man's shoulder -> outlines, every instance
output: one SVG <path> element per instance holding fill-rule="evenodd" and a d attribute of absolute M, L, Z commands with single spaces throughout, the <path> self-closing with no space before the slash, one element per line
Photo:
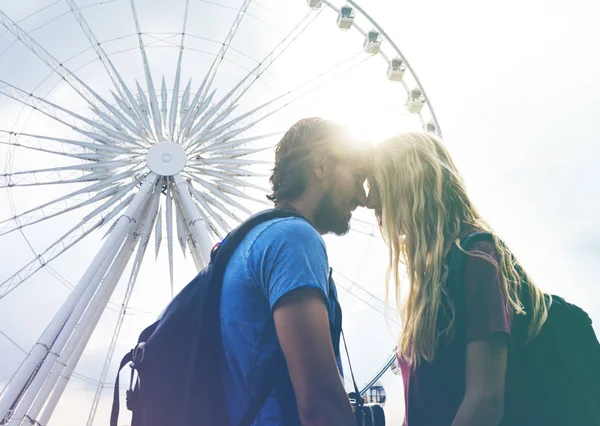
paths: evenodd
<path fill-rule="evenodd" d="M 321 236 L 317 231 L 307 220 L 296 217 L 288 217 L 286 218 L 278 218 L 267 221 L 257 226 L 253 231 L 254 237 L 252 246 L 259 248 L 263 248 L 276 245 L 276 246 L 289 245 L 310 245 L 325 245 Z"/>

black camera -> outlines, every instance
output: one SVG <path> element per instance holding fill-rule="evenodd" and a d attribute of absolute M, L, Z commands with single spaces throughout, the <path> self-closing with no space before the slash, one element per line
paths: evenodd
<path fill-rule="evenodd" d="M 349 394 L 350 403 L 354 412 L 355 420 L 357 426 L 385 426 L 385 417 L 383 407 L 381 404 L 375 403 L 365 403 L 365 400 L 354 392 Z"/>

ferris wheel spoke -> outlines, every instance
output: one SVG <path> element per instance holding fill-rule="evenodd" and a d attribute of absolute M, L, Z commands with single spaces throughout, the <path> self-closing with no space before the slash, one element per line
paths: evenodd
<path fill-rule="evenodd" d="M 37 56 L 62 79 L 91 106 L 96 106 L 98 102 L 110 110 L 110 105 L 101 97 L 71 71 L 64 66 L 61 62 L 56 59 L 15 22 L 10 19 L 7 15 L 0 11 L 0 23 Z"/>
<path fill-rule="evenodd" d="M 203 179 L 199 178 L 192 174 L 190 174 L 189 179 L 203 186 L 207 189 L 211 191 L 221 191 L 245 199 L 259 203 L 263 202 L 255 198 L 251 197 L 238 189 L 220 182 L 213 183 L 208 181 L 207 179 Z"/>
<path fill-rule="evenodd" d="M 237 178 L 229 174 L 225 173 L 215 170 L 204 167 L 196 166 L 189 166 L 189 167 L 197 170 L 207 175 L 211 176 L 220 180 L 226 183 L 241 187 L 246 187 L 256 189 L 260 191 L 265 191 L 265 188 L 247 181 Z"/>
<path fill-rule="evenodd" d="M 163 75 L 162 79 L 161 88 L 161 107 L 162 123 L 164 123 L 166 127 L 168 124 L 167 110 L 168 100 L 168 94 L 166 86 L 166 83 Z M 165 137 L 169 137 L 168 133 L 167 135 L 166 133 Z M 175 94 L 172 95 L 175 96 Z"/>
<path fill-rule="evenodd" d="M 225 172 L 231 176 L 238 177 L 243 177 L 250 178 L 248 177 L 259 178 L 267 178 L 271 175 L 266 172 L 262 172 L 245 169 L 238 168 L 225 165 L 222 165 L 219 169 Z"/>
<path fill-rule="evenodd" d="M 265 109 L 269 112 L 262 112 L 263 115 L 259 115 L 251 125 L 253 126 L 286 107 L 308 95 L 331 81 L 355 68 L 370 59 L 372 56 L 362 57 L 363 53 L 359 52 L 343 60 L 329 68 L 310 78 L 293 88 L 279 95 L 238 117 L 234 120 L 239 120 L 256 115 Z"/>
<path fill-rule="evenodd" d="M 126 97 L 127 101 L 122 99 L 119 95 L 111 91 L 111 94 L 119 107 L 131 117 L 136 123 L 140 123 L 138 128 L 134 126 L 125 118 L 122 121 L 125 126 L 134 134 L 141 138 L 143 141 L 145 135 L 151 141 L 155 141 L 152 128 L 148 120 L 147 114 L 140 108 L 130 90 L 125 86 Z"/>
<path fill-rule="evenodd" d="M 178 140 L 180 141 L 184 138 L 188 138 L 189 134 L 193 127 L 197 127 L 198 124 L 194 125 L 195 120 L 203 114 L 206 109 L 210 104 L 216 92 L 215 90 L 205 99 L 200 102 L 201 98 L 201 92 L 197 92 L 192 101 L 181 122 L 180 130 Z"/>
<path fill-rule="evenodd" d="M 364 235 L 377 239 L 379 238 L 380 232 L 379 226 L 371 222 L 359 219 L 353 217 L 351 220 L 352 226 L 352 232 L 357 232 Z"/>
<path fill-rule="evenodd" d="M 311 11 L 286 35 L 264 59 L 241 80 L 236 87 L 225 96 L 223 104 L 225 111 L 233 105 L 237 104 L 243 96 L 253 85 L 281 56 L 304 32 L 315 20 L 322 11 L 315 12 Z"/>
<path fill-rule="evenodd" d="M 64 179 L 59 176 L 59 180 L 48 181 L 40 182 L 35 181 L 31 182 L 23 182 L 24 179 L 18 182 L 14 182 L 9 179 L 5 179 L 6 183 L 4 184 L 0 184 L 0 189 L 20 187 L 34 187 L 54 185 L 61 185 L 74 183 L 78 183 L 99 181 L 105 178 L 110 177 L 104 173 L 98 173 L 94 174 L 84 175 L 83 177 L 68 179 Z"/>
<path fill-rule="evenodd" d="M 115 130 L 122 132 L 124 131 L 123 126 L 123 125 L 119 123 L 116 119 L 114 119 L 96 107 L 91 107 L 92 110 L 96 116 L 97 116 L 112 127 Z M 121 115 L 122 119 L 126 118 Z"/>
<path fill-rule="evenodd" d="M 29 146 L 19 142 L 8 142 L 0 140 L 0 144 L 9 146 L 15 148 L 19 148 L 41 152 L 54 155 L 77 159 L 82 160 L 94 161 L 103 159 L 104 155 L 96 153 L 92 153 L 78 154 L 51 150 L 32 146 Z"/>
<path fill-rule="evenodd" d="M 216 199 L 221 197 L 215 197 L 214 194 L 209 193 L 205 193 L 205 198 L 209 203 L 220 211 L 225 215 L 237 221 L 237 223 L 242 223 L 243 221 L 229 209 L 223 203 Z M 249 216 L 253 213 L 245 208 L 239 210 L 241 210 Z M 231 207 L 236 207 L 240 203 L 233 202 L 236 203 Z"/>
<path fill-rule="evenodd" d="M 246 11 L 252 0 L 244 0 L 238 11 L 237 15 L 233 22 L 225 39 L 222 44 L 220 49 L 215 58 L 207 74 L 200 90 L 203 94 L 209 91 L 216 75 L 219 67 L 225 56 L 229 47 L 233 40 L 239 28 Z"/>
<path fill-rule="evenodd" d="M 89 221 L 82 220 L 76 225 L 48 246 L 42 253 L 0 284 L 0 300 L 5 297 L 35 274 L 71 248 L 86 237 L 101 225 L 100 221 L 86 229 L 85 226 L 89 225 Z"/>
<path fill-rule="evenodd" d="M 207 227 L 211 229 L 214 234 L 220 239 L 224 238 L 224 234 L 225 235 L 221 229 L 225 229 L 225 233 L 229 232 L 227 229 L 227 225 L 225 224 L 225 228 L 220 227 L 221 223 L 217 224 L 219 218 L 224 222 L 222 218 L 218 215 L 212 216 L 213 211 L 210 207 L 207 202 L 204 198 L 203 194 L 196 189 L 189 181 L 188 186 L 192 195 L 193 199 L 195 199 L 198 204 L 200 214 Z M 211 218 L 215 218 L 214 222 Z"/>
<path fill-rule="evenodd" d="M 8 174 L 1 174 L 0 176 L 7 177 L 30 174 L 34 174 L 67 171 L 93 171 L 97 169 L 106 170 L 112 169 L 113 170 L 129 165 L 131 163 L 126 160 L 113 160 L 111 161 L 86 163 L 74 165 L 65 166 L 50 168 L 19 171 Z"/>
<path fill-rule="evenodd" d="M 89 187 L 81 189 L 28 210 L 13 217 L 0 222 L 3 227 L 0 227 L 0 237 L 16 230 L 24 228 L 60 215 L 67 212 L 101 201 L 108 197 L 121 197 L 134 188 L 142 179 L 138 179 L 133 182 L 124 186 L 114 186 L 99 192 L 91 198 L 87 198 L 82 202 L 75 204 L 50 215 L 43 214 L 44 209 L 60 202 L 65 202 L 70 199 L 91 192 Z M 3 225 L 14 221 L 18 225 L 6 231 L 7 225 Z M 98 189 L 101 189 L 111 184 L 100 182 L 104 185 Z M 36 218 L 36 213 L 42 215 L 42 218 Z"/>
<path fill-rule="evenodd" d="M 48 141 L 62 145 L 70 145 L 90 151 L 90 154 L 81 154 L 83 156 L 89 155 L 92 157 L 80 157 L 84 159 L 94 160 L 98 158 L 92 155 L 101 153 L 102 158 L 111 157 L 123 154 L 133 154 L 137 152 L 135 147 L 125 147 L 117 145 L 109 145 L 98 143 L 93 143 L 68 139 L 28 133 L 19 133 L 2 130 L 0 130 L 0 133 L 4 133 L 9 135 L 9 141 L 13 141 L 12 144 L 22 144 L 23 139 L 30 140 L 37 140 L 40 147 L 42 143 L 38 140 Z"/>
<path fill-rule="evenodd" d="M 225 193 L 260 204 L 271 205 L 271 203 L 265 200 L 255 198 L 232 186 L 230 186 L 221 182 L 213 183 L 206 180 L 201 180 L 201 182 L 207 184 L 208 188 L 216 192 Z"/>
<path fill-rule="evenodd" d="M 377 296 L 373 294 L 357 283 L 353 280 L 338 271 L 334 270 L 333 274 L 334 274 L 337 285 L 365 304 L 373 309 L 385 318 L 397 324 L 399 323 L 393 310 L 387 306 L 386 302 Z"/>
<path fill-rule="evenodd" d="M 184 211 L 181 205 L 178 192 L 175 190 L 172 191 L 173 202 L 175 206 L 175 219 L 176 225 L 177 239 L 180 245 L 184 258 L 186 258 L 186 248 L 188 236 L 186 228 L 185 221 Z"/>
<path fill-rule="evenodd" d="M 175 139 L 175 131 L 178 112 L 179 93 L 181 74 L 181 69 L 183 57 L 186 31 L 189 7 L 189 0 L 186 0 L 185 7 L 179 52 L 172 98 L 170 107 L 169 120 L 169 133 L 171 138 Z M 192 80 L 184 93 L 182 100 L 182 109 L 184 108 L 187 102 L 187 96 L 189 96 L 189 88 Z"/>
<path fill-rule="evenodd" d="M 116 130 L 123 132 L 123 126 L 139 139 L 143 141 L 147 133 L 144 132 L 143 126 L 136 126 L 128 119 L 116 108 L 111 109 L 112 114 L 120 120 L 118 122 L 94 106 L 92 109 L 96 115 L 106 122 L 111 124 Z M 129 112 L 134 110 L 130 107 L 128 107 L 126 103 L 119 98 L 118 104 L 123 110 Z M 130 116 L 134 118 L 134 121 L 141 122 L 132 112 Z M 114 96 L 114 93 L 110 93 Z"/>
<path fill-rule="evenodd" d="M 136 78 L 136 86 L 138 97 L 140 101 L 141 111 L 144 116 L 147 123 L 150 127 L 150 120 L 152 117 L 152 108 L 149 103 L 148 99 L 145 94 L 144 90 Z"/>
<path fill-rule="evenodd" d="M 204 262 L 200 250 L 199 246 L 195 239 L 189 226 L 186 225 L 186 232 L 188 236 L 188 241 L 189 241 L 188 245 L 190 254 L 198 272 L 201 271 L 204 266 Z M 214 238 L 214 234 L 210 228 L 207 228 L 207 233 L 210 232 L 210 236 Z"/>
<path fill-rule="evenodd" d="M 63 209 L 50 214 L 45 214 L 40 218 L 36 219 L 33 215 L 26 216 L 22 214 L 8 220 L 18 220 L 18 225 L 8 230 L 0 228 L 0 237 L 4 236 L 18 230 L 21 230 L 27 228 L 36 224 L 44 222 L 61 215 L 78 209 L 94 203 L 96 200 L 89 199 L 67 207 Z M 34 210 L 37 211 L 41 211 L 41 207 Z M 104 196 L 104 198 L 108 197 L 110 194 Z"/>
<path fill-rule="evenodd" d="M 253 127 L 272 114 L 269 114 L 262 116 L 257 119 L 246 124 L 241 127 L 237 127 L 237 124 L 250 116 L 255 111 L 250 111 L 252 112 L 244 114 L 217 128 L 197 139 L 192 141 L 188 146 L 197 148 L 191 151 L 195 153 L 196 149 L 203 146 L 208 142 L 212 142 L 210 145 L 220 144 L 229 140 L 237 136 Z M 229 132 L 222 134 L 229 129 Z"/>
<path fill-rule="evenodd" d="M 190 161 L 190 164 L 199 165 L 231 165 L 243 167 L 253 165 L 269 165 L 273 163 L 271 161 L 250 159 L 234 158 L 228 157 L 211 157 L 198 159 Z"/>
<path fill-rule="evenodd" d="M 115 131 L 92 120 L 86 118 L 68 109 L 24 91 L 15 86 L 0 80 L 0 93 L 32 109 L 40 112 L 52 119 L 74 130 L 79 133 L 105 144 L 112 145 L 120 145 L 116 142 L 121 142 L 121 144 L 140 145 L 137 141 L 127 134 Z M 80 127 L 82 125 L 76 121 L 82 122 L 91 126 L 116 140 L 107 137 L 97 133 L 89 132 Z M 73 123 L 65 121 L 68 117 Z"/>
<path fill-rule="evenodd" d="M 180 108 L 180 114 L 178 115 L 182 116 L 182 113 L 186 114 L 190 107 L 189 103 L 189 99 L 191 88 L 192 79 L 190 78 L 182 96 Z M 180 128 L 182 124 L 180 121 Z"/>
<path fill-rule="evenodd" d="M 354 62 L 363 53 L 358 53 L 311 78 L 292 89 L 275 97 L 268 101 L 220 126 L 193 142 L 190 146 L 199 146 L 245 119 L 250 117 L 254 120 L 240 128 L 231 131 L 224 139 L 232 138 L 256 125 L 282 109 L 299 100 L 321 87 L 330 79 L 334 79 L 351 69 L 363 63 L 370 58 L 370 56 L 360 60 L 360 62 Z M 206 129 L 211 129 L 216 123 L 214 122 L 206 125 Z M 270 106 L 270 111 L 259 114 L 262 110 L 266 110 Z M 212 109 L 217 110 L 221 103 Z M 349 62 L 350 68 L 346 67 Z M 224 113 L 228 115 L 228 110 Z M 297 91 L 301 93 L 296 95 Z M 278 101 L 284 102 L 278 104 Z"/>
<path fill-rule="evenodd" d="M 238 202 L 232 198 L 219 191 L 219 186 L 212 184 L 205 180 L 197 180 L 198 183 L 205 187 L 208 191 L 204 193 L 206 200 L 208 200 L 220 210 L 231 217 L 235 220 L 239 220 L 239 218 L 232 214 L 230 215 L 231 211 L 221 203 L 225 203 L 230 206 L 238 209 L 248 215 L 252 215 L 252 211 Z M 244 196 L 240 198 L 251 200 L 253 198 Z M 212 200 L 216 200 L 218 198 L 222 202 Z"/>
<path fill-rule="evenodd" d="M 177 214 L 176 217 L 176 222 L 177 238 L 179 242 L 182 253 L 185 260 L 186 256 L 187 238 L 184 220 L 181 214 Z"/>
<path fill-rule="evenodd" d="M 135 4 L 135 0 L 130 0 L 130 3 L 138 37 L 139 46 L 142 57 L 145 76 L 150 99 L 151 112 L 155 127 L 155 133 L 158 138 L 163 137 L 162 125 L 160 113 L 154 85 L 143 39 L 138 16 Z"/>
<path fill-rule="evenodd" d="M 285 132 L 273 132 L 271 133 L 263 134 L 245 138 L 231 141 L 225 141 L 215 140 L 214 143 L 207 144 L 192 153 L 199 155 L 205 154 L 211 152 L 218 152 L 224 150 L 229 150 L 256 141 L 279 135 L 283 134 Z"/>
<path fill-rule="evenodd" d="M 18 187 L 31 187 L 57 185 L 62 185 L 76 183 L 94 182 L 98 181 L 103 182 L 111 177 L 110 173 L 106 171 L 95 171 L 76 177 L 68 179 L 60 175 L 59 171 L 54 172 L 42 172 L 45 174 L 58 178 L 58 180 L 39 180 L 43 177 L 36 173 L 32 173 L 28 175 L 17 175 L 18 181 L 14 179 L 15 175 L 4 175 L 5 184 L 0 184 L 0 189 Z M 123 172 L 122 176 L 127 177 L 132 176 L 144 166 L 136 165 Z"/>
<path fill-rule="evenodd" d="M 121 187 L 112 195 L 110 199 L 106 201 L 91 212 L 85 216 L 83 220 L 90 220 L 98 215 L 102 212 L 105 211 L 124 197 L 142 181 L 143 177 L 140 177 L 128 185 Z M 99 225 L 101 226 L 107 223 L 121 210 L 129 203 L 131 198 L 135 194 L 131 194 L 116 208 L 101 219 Z"/>
<path fill-rule="evenodd" d="M 190 137 L 193 138 L 199 130 L 209 131 L 213 129 L 217 124 L 221 122 L 229 116 L 236 108 L 237 110 L 238 105 L 232 105 L 224 111 L 216 116 L 215 117 L 215 112 L 220 108 L 217 106 L 213 107 L 205 116 L 209 119 L 214 117 L 214 119 L 207 125 L 205 129 L 201 128 L 204 127 L 199 123 L 190 133 Z"/>
<path fill-rule="evenodd" d="M 16 22 L 20 23 L 33 17 L 54 6 L 62 1 L 63 0 L 55 0 L 55 1 L 37 10 L 21 19 Z M 5 31 L 0 34 L 0 39 L 1 39 L 10 31 L 6 30 L 3 30 Z"/>
<path fill-rule="evenodd" d="M 71 11 L 87 38 L 91 46 L 95 51 L 99 59 L 110 78 L 113 84 L 114 88 L 118 91 L 122 98 L 125 98 L 123 89 L 126 85 L 109 57 L 104 50 L 101 43 L 98 40 L 79 9 L 74 0 L 66 0 L 67 3 Z"/>
<path fill-rule="evenodd" d="M 158 257 L 160 247 L 162 240 L 162 209 L 163 208 L 159 207 L 157 215 L 157 219 L 155 225 L 155 261 Z"/>
<path fill-rule="evenodd" d="M 238 101 L 250 88 L 253 84 L 281 55 L 304 31 L 316 18 L 320 12 L 315 13 L 311 11 L 290 31 L 274 49 L 233 88 L 230 92 L 225 95 L 217 105 L 210 110 L 210 114 L 205 114 L 210 118 L 220 109 L 224 107 L 224 111 L 231 111 Z M 186 127 L 182 133 L 185 137 L 189 133 L 190 127 L 201 116 L 201 112 L 198 109 L 192 112 L 193 119 L 187 123 Z M 197 94 L 203 94 L 206 81 L 206 78 Z M 312 14 L 313 18 L 309 19 Z"/>
<path fill-rule="evenodd" d="M 272 150 L 273 148 L 269 146 L 257 148 L 252 148 L 238 149 L 229 151 L 229 157 L 233 159 L 250 155 L 266 151 L 267 150 Z M 273 165 L 272 161 L 267 161 L 263 164 L 268 164 Z M 220 150 L 218 153 L 222 153 Z"/>
<path fill-rule="evenodd" d="M 187 148 L 194 145 L 194 140 L 199 133 L 204 130 L 207 123 L 213 115 L 216 110 L 218 110 L 221 104 L 217 104 L 204 114 L 203 114 L 202 118 L 198 121 L 186 135 L 187 140 L 188 138 L 188 143 L 184 144 L 184 147 Z M 233 106 L 227 113 L 228 114 L 234 110 L 237 106 Z M 202 141 L 207 137 L 207 135 L 203 135 Z M 203 112 L 207 105 L 199 111 Z M 209 98 L 212 98 L 213 93 Z"/>
<path fill-rule="evenodd" d="M 196 193 L 198 202 L 206 212 L 208 216 L 213 219 L 213 223 L 218 225 L 226 233 L 231 232 L 232 226 L 224 220 L 222 216 L 213 209 L 214 204 L 213 204 L 211 196 L 204 192 L 197 191 Z"/>

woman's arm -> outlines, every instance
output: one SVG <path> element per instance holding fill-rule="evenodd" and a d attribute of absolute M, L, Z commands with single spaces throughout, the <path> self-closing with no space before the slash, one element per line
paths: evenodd
<path fill-rule="evenodd" d="M 504 396 L 507 362 L 507 340 L 504 334 L 496 334 L 486 339 L 476 340 L 469 343 L 466 350 L 466 364 L 465 375 L 466 385 L 465 396 L 454 420 L 451 426 L 497 426 L 502 419 L 504 410 Z"/>

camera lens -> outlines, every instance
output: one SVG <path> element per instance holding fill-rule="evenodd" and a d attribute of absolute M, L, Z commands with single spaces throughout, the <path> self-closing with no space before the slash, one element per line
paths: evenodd
<path fill-rule="evenodd" d="M 362 408 L 362 420 L 359 424 L 359 426 L 385 426 L 385 417 L 383 409 L 381 405 L 377 404 L 365 404 Z"/>

